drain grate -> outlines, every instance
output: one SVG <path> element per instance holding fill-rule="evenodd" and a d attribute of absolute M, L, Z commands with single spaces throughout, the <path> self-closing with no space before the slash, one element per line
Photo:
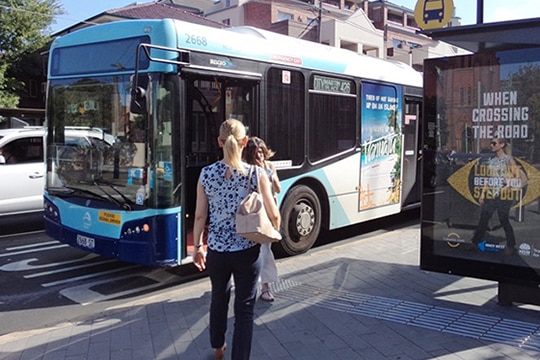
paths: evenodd
<path fill-rule="evenodd" d="M 540 325 L 483 315 L 394 299 L 338 290 L 329 290 L 284 279 L 272 284 L 273 291 L 278 292 L 280 298 L 349 313 L 423 328 L 482 340 L 515 346 L 530 350 L 540 351 Z"/>

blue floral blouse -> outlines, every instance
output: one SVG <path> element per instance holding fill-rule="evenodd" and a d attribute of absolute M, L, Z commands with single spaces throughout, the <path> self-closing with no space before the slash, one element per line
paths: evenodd
<path fill-rule="evenodd" d="M 219 252 L 231 252 L 244 250 L 252 247 L 257 244 L 236 234 L 235 216 L 240 203 L 248 194 L 248 177 L 250 165 L 244 162 L 243 165 L 246 170 L 246 175 L 242 175 L 236 170 L 231 168 L 231 176 L 228 180 L 224 177 L 229 166 L 222 162 L 218 161 L 203 168 L 200 177 L 201 184 L 208 199 L 209 211 L 208 247 L 213 250 Z M 251 190 L 257 189 L 257 179 L 254 171 L 251 178 Z M 260 167 L 254 166 L 260 177 L 263 170 Z"/>

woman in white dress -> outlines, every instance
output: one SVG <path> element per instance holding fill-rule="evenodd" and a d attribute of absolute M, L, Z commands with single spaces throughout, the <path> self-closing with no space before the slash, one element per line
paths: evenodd
<path fill-rule="evenodd" d="M 243 151 L 243 157 L 246 162 L 260 167 L 264 169 L 270 181 L 272 192 L 277 203 L 276 195 L 281 192 L 281 185 L 275 167 L 269 160 L 275 153 L 267 147 L 264 141 L 257 137 L 250 137 L 246 146 Z M 265 244 L 261 246 L 260 256 L 262 261 L 261 268 L 261 300 L 271 302 L 275 299 L 270 290 L 270 283 L 278 280 L 278 274 L 274 256 L 271 248 L 271 244 Z"/>

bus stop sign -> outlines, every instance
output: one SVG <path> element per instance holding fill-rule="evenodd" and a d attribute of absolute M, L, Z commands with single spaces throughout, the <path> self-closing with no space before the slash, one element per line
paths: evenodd
<path fill-rule="evenodd" d="M 416 4 L 414 14 L 417 25 L 423 30 L 441 28 L 448 24 L 452 17 L 454 9 L 453 0 L 418 0 Z"/>

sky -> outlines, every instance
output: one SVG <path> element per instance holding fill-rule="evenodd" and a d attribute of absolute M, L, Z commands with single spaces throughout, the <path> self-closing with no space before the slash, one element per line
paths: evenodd
<path fill-rule="evenodd" d="M 101 13 L 107 10 L 118 8 L 135 3 L 135 0 L 58 0 L 58 3 L 64 7 L 65 14 L 56 17 L 56 23 L 51 26 L 53 33 L 54 33 L 78 23 Z M 540 7 L 537 0 L 484 0 L 484 23 L 540 17 Z M 477 0 L 453 0 L 456 11 L 456 15 L 461 18 L 462 25 L 471 25 L 476 23 L 477 14 L 476 10 Z M 392 3 L 406 7 L 414 10 L 416 4 L 418 0 L 391 0 Z M 154 0 L 138 0 L 137 3 L 146 3 Z"/>
<path fill-rule="evenodd" d="M 56 17 L 55 20 L 56 23 L 51 25 L 52 33 L 54 33 L 74 25 L 80 22 L 95 16 L 105 11 L 122 7 L 136 3 L 146 3 L 154 0 L 74 0 L 56 0 L 64 9 L 65 14 Z"/>

